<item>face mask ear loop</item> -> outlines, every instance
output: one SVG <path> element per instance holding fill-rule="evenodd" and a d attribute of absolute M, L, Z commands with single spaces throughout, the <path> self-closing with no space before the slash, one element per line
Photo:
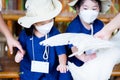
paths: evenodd
<path fill-rule="evenodd" d="M 94 34 L 93 23 L 90 24 L 91 30 L 91 36 L 95 35 Z M 86 53 L 85 54 L 89 55 L 90 54 L 96 51 L 97 50 L 88 50 L 84 52 Z"/>
<path fill-rule="evenodd" d="M 93 37 L 94 33 L 93 24 L 90 24 L 91 30 L 91 34 Z"/>
<path fill-rule="evenodd" d="M 33 60 L 35 60 L 35 56 L 34 49 L 34 39 L 33 35 L 34 31 L 32 33 L 32 39 L 31 37 L 32 43 L 32 50 L 33 56 Z"/>
<path fill-rule="evenodd" d="M 45 50 L 43 55 L 43 59 L 47 61 L 48 61 L 49 48 L 46 44 L 45 46 Z M 49 38 L 48 37 L 48 35 L 45 35 L 45 39 Z"/>

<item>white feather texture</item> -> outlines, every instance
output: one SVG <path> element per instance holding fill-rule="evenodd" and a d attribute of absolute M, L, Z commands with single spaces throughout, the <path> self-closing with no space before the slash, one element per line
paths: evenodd
<path fill-rule="evenodd" d="M 72 44 L 78 48 L 78 52 L 76 53 L 74 53 L 70 56 L 73 56 L 77 54 L 81 55 L 82 53 L 83 52 L 90 49 L 94 49 L 98 51 L 96 52 L 97 56 L 95 59 L 94 59 L 84 63 L 83 66 L 81 66 L 79 67 L 74 64 L 70 62 L 68 62 L 68 68 L 70 71 L 72 75 L 74 80 L 107 80 L 109 79 L 112 72 L 113 68 L 115 65 L 116 64 L 120 62 L 120 32 L 118 32 L 113 38 L 108 41 L 99 39 L 89 35 L 80 33 L 79 34 L 77 33 L 65 33 L 57 35 L 47 39 L 47 40 L 41 42 L 40 44 L 52 46 L 56 46 L 63 45 Z"/>
<path fill-rule="evenodd" d="M 109 79 L 112 72 L 114 66 L 117 62 L 117 61 L 120 57 L 120 50 L 116 48 L 111 48 L 109 49 L 103 49 L 98 52 L 97 53 L 97 57 L 94 59 L 83 64 L 83 66 L 78 67 L 74 64 L 69 62 L 68 64 L 68 68 L 70 71 L 74 79 L 75 80 L 107 80 Z"/>

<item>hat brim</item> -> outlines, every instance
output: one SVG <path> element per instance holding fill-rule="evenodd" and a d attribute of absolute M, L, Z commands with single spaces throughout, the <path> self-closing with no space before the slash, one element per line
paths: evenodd
<path fill-rule="evenodd" d="M 54 7 L 55 5 L 55 9 L 47 14 L 48 15 L 42 16 L 31 17 L 29 16 L 25 16 L 18 19 L 18 23 L 22 26 L 26 28 L 29 28 L 35 23 L 48 20 L 52 19 L 58 15 L 61 11 L 62 9 L 62 5 L 59 1 L 55 0 L 54 3 L 55 1 Z"/>
<path fill-rule="evenodd" d="M 101 2 L 102 8 L 101 13 L 105 13 L 109 10 L 112 3 L 111 0 L 100 0 Z M 74 0 L 69 3 L 67 4 L 72 7 L 76 5 L 74 4 L 76 4 L 78 0 Z"/>
<path fill-rule="evenodd" d="M 112 4 L 111 0 L 101 0 L 102 8 L 101 13 L 106 13 L 110 8 Z"/>
<path fill-rule="evenodd" d="M 70 6 L 74 6 L 77 2 L 79 0 L 74 0 L 69 3 L 67 4 Z"/>

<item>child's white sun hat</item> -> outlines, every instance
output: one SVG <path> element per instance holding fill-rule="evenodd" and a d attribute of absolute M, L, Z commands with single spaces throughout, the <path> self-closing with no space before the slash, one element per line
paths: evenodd
<path fill-rule="evenodd" d="M 60 13 L 62 9 L 62 5 L 60 1 L 58 0 L 27 0 L 25 6 L 25 7 L 27 10 L 26 11 L 26 15 L 18 19 L 18 23 L 24 27 L 26 28 L 30 28 L 32 24 L 33 25 L 35 23 L 43 21 L 49 20 L 55 17 Z"/>

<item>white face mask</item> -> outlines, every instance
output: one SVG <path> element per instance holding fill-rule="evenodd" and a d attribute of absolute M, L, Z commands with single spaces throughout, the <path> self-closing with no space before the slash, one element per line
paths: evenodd
<path fill-rule="evenodd" d="M 40 33 L 45 35 L 50 32 L 51 28 L 53 27 L 54 21 L 51 22 L 40 26 L 35 25 L 36 30 L 40 32 Z"/>
<path fill-rule="evenodd" d="M 81 19 L 87 23 L 89 24 L 93 23 L 93 22 L 97 17 L 99 13 L 99 12 L 92 10 L 83 10 L 79 12 L 79 15 L 80 19 Z"/>

